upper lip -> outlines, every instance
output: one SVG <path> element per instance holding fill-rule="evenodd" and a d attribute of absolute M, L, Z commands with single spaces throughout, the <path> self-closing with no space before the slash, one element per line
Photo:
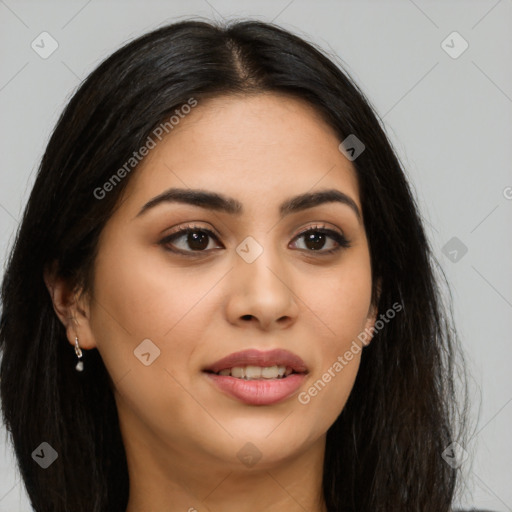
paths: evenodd
<path fill-rule="evenodd" d="M 217 373 L 225 369 L 250 365 L 263 367 L 280 366 L 290 367 L 295 373 L 307 373 L 307 367 L 303 360 L 297 355 L 289 351 L 282 349 L 276 349 L 268 351 L 261 351 L 254 349 L 251 349 L 233 353 L 217 361 L 211 365 L 203 369 L 203 371 L 209 371 Z"/>

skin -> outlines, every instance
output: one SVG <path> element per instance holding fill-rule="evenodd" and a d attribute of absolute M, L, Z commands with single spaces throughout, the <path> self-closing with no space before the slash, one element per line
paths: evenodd
<path fill-rule="evenodd" d="M 306 102 L 286 96 L 267 93 L 249 96 L 227 96 L 202 101 L 151 152 L 132 175 L 118 207 L 102 231 L 94 272 L 94 295 L 72 293 L 70 283 L 45 275 L 56 311 L 66 328 L 72 346 L 77 335 L 83 350 L 98 348 L 112 379 L 130 475 L 130 494 L 127 512 L 196 511 L 326 511 L 320 492 L 326 433 L 344 407 L 358 371 L 361 353 L 356 354 L 307 405 L 299 402 L 297 394 L 280 403 L 267 406 L 248 405 L 217 391 L 201 369 L 233 352 L 251 348 L 266 350 L 282 347 L 301 356 L 310 371 L 299 392 L 307 391 L 349 348 L 360 332 L 374 325 L 376 312 L 371 303 L 372 282 L 369 249 L 363 223 L 349 206 L 336 202 L 326 203 L 280 218 L 277 206 L 294 195 L 334 188 L 350 196 L 361 211 L 358 183 L 352 163 L 338 150 L 339 138 Z M 177 202 L 161 204 L 137 216 L 144 203 L 172 187 L 202 189 L 235 198 L 243 204 L 244 214 L 234 215 Z M 219 239 L 209 238 L 207 252 L 194 251 L 193 257 L 172 253 L 159 243 L 168 234 L 191 223 L 214 232 Z M 321 252 L 339 246 L 330 236 L 316 252 L 298 234 L 308 227 L 319 225 L 343 233 L 351 245 L 325 257 Z M 251 264 L 240 257 L 235 249 L 249 235 L 263 248 L 263 253 Z M 134 354 L 134 349 L 148 337 L 160 350 L 160 355 L 147 367 Z M 253 443 L 262 458 L 250 468 L 236 456 L 246 443 Z M 193 253 L 185 235 L 173 241 L 174 247 Z"/>

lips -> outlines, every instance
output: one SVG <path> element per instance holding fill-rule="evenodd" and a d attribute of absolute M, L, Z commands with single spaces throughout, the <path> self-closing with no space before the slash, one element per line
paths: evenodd
<path fill-rule="evenodd" d="M 269 406 L 290 399 L 304 383 L 308 369 L 302 359 L 297 355 L 285 350 L 279 349 L 263 352 L 253 349 L 234 353 L 204 368 L 203 372 L 214 388 L 234 400 L 253 406 Z M 259 370 L 260 366 L 262 374 L 258 375 Z M 232 372 L 238 376 L 231 375 Z"/>
<path fill-rule="evenodd" d="M 256 366 L 263 367 L 283 366 L 291 369 L 293 373 L 308 373 L 307 367 L 303 360 L 297 355 L 289 351 L 281 349 L 276 349 L 264 352 L 254 349 L 233 353 L 219 360 L 202 370 L 210 373 L 218 373 L 223 370 L 230 369 L 235 367 Z"/>

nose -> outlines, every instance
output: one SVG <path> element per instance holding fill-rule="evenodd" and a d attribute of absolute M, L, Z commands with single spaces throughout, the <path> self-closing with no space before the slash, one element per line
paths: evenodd
<path fill-rule="evenodd" d="M 293 289 L 293 281 L 290 270 L 280 256 L 269 249 L 264 249 L 261 255 L 253 262 L 249 263 L 237 255 L 235 259 L 234 267 L 230 274 L 229 299 L 227 305 L 227 315 L 230 322 L 242 326 L 254 324 L 262 330 L 269 330 L 290 327 L 297 319 L 299 308 L 297 302 L 297 297 Z"/>

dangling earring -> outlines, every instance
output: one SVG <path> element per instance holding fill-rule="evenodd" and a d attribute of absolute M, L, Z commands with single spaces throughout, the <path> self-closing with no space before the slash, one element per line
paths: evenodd
<path fill-rule="evenodd" d="M 78 361 L 75 367 L 76 370 L 80 372 L 83 371 L 84 365 L 82 360 L 81 360 L 83 356 L 81 348 L 79 346 L 78 339 L 79 338 L 75 337 L 75 352 L 78 358 Z"/>

